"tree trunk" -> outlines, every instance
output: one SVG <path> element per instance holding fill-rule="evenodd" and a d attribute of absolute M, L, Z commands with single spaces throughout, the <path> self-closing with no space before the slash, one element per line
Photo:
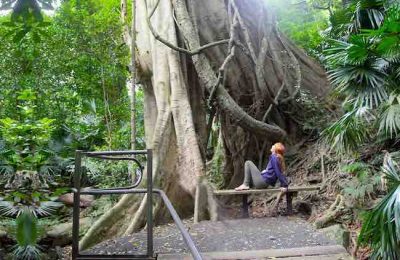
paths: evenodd
<path fill-rule="evenodd" d="M 144 17 L 143 4 L 137 4 L 137 35 L 138 61 L 141 73 L 141 82 L 144 86 L 145 100 L 144 108 L 146 140 L 147 146 L 153 150 L 153 179 L 156 187 L 161 187 L 166 193 L 181 216 L 190 215 L 193 211 L 193 199 L 198 178 L 204 174 L 204 165 L 196 132 L 187 84 L 184 76 L 186 72 L 181 68 L 185 67 L 179 53 L 170 49 L 150 36 Z M 80 242 L 80 248 L 84 249 L 99 241 L 99 237 L 107 237 L 124 234 L 126 230 L 133 232 L 143 226 L 145 214 L 141 214 L 145 206 L 145 200 L 140 203 L 129 203 L 134 196 L 129 195 L 124 197 L 112 210 L 113 214 L 104 215 L 97 221 Z M 174 44 L 178 44 L 178 38 L 176 34 L 172 12 L 172 7 L 169 1 L 161 1 L 159 8 L 155 13 L 152 21 L 157 30 L 164 33 L 165 37 Z M 164 220 L 166 215 L 164 207 L 155 207 L 159 209 L 155 214 L 155 219 Z"/>
<path fill-rule="evenodd" d="M 306 112 L 301 104 L 303 95 L 313 98 L 323 98 L 328 91 L 328 84 L 324 70 L 315 62 L 277 30 L 273 13 L 269 10 L 264 1 L 253 0 L 243 1 L 218 1 L 204 0 L 202 1 L 189 1 L 193 4 L 191 16 L 195 18 L 201 45 L 231 36 L 230 27 L 234 22 L 234 15 L 238 16 L 237 40 L 240 46 L 225 72 L 224 87 L 240 107 L 255 119 L 277 125 L 287 133 L 286 137 L 273 138 L 267 135 L 261 136 L 238 125 L 237 121 L 230 114 L 220 110 L 220 121 L 223 134 L 226 156 L 226 167 L 224 173 L 228 187 L 233 187 L 242 182 L 244 160 L 251 160 L 258 163 L 259 167 L 264 167 L 268 159 L 269 148 L 275 141 L 280 140 L 289 145 L 304 136 L 298 122 L 292 118 Z M 222 45 L 208 49 L 204 52 L 216 74 L 219 66 L 223 63 L 228 51 L 227 47 Z"/>
<path fill-rule="evenodd" d="M 145 95 L 145 130 L 147 146 L 154 150 L 153 166 L 153 175 L 156 185 L 165 191 L 181 216 L 191 213 L 193 208 L 193 199 L 198 181 L 205 171 L 205 164 L 207 140 L 207 124 L 206 115 L 209 110 L 215 110 L 220 121 L 225 155 L 225 175 L 227 186 L 233 186 L 242 181 L 244 160 L 250 159 L 264 166 L 270 144 L 278 140 L 290 143 L 295 141 L 303 135 L 296 116 L 304 112 L 301 102 L 304 97 L 324 97 L 328 86 L 324 70 L 278 31 L 273 14 L 262 0 L 233 1 L 213 0 L 160 0 L 153 14 L 153 7 L 157 4 L 157 0 L 144 0 L 137 5 L 137 54 L 138 73 Z M 111 216 L 98 221 L 83 239 L 82 247 L 86 247 L 96 241 L 99 233 L 107 236 L 133 232 L 143 224 L 145 203 L 127 203 L 133 196 L 126 196 L 119 202 L 123 209 L 110 222 Z M 164 220 L 165 208 L 156 206 L 156 220 Z M 201 48 L 206 44 L 219 41 L 223 43 L 206 49 Z M 148 18 L 152 14 L 150 21 L 153 31 L 149 31 Z M 206 104 L 210 104 L 215 109 L 209 109 Z"/>

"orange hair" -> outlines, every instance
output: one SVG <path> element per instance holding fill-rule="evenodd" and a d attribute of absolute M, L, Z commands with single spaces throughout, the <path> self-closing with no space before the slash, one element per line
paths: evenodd
<path fill-rule="evenodd" d="M 285 171 L 286 167 L 284 157 L 285 150 L 285 146 L 281 143 L 279 142 L 274 144 L 275 152 L 276 153 L 279 160 L 280 167 L 282 171 Z"/>

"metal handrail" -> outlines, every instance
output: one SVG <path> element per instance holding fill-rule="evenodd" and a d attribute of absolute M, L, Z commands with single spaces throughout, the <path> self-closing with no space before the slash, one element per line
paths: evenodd
<path fill-rule="evenodd" d="M 195 260 L 201 260 L 202 257 L 190 235 L 184 226 L 179 216 L 164 191 L 157 189 L 153 189 L 153 193 L 157 193 L 162 199 L 170 213 L 182 236 L 192 255 Z M 116 194 L 140 193 L 145 193 L 148 191 L 145 189 L 130 189 L 108 190 L 96 190 L 92 189 L 92 190 L 81 191 L 80 194 L 85 195 L 93 195 Z"/>
<path fill-rule="evenodd" d="M 153 258 L 153 231 L 152 194 L 156 193 L 160 195 L 167 208 L 171 215 L 192 255 L 195 260 L 202 260 L 202 256 L 196 247 L 190 235 L 185 228 L 181 220 L 164 191 L 157 189 L 153 189 L 152 172 L 152 150 L 148 149 L 147 151 L 119 151 L 91 152 L 77 151 L 75 158 L 74 188 L 72 189 L 74 193 L 73 229 L 73 236 L 72 253 L 73 259 L 113 259 L 122 258 L 126 259 L 130 257 L 132 258 L 149 259 Z M 83 255 L 79 254 L 79 208 L 80 194 L 100 195 L 109 194 L 129 194 L 132 193 L 147 193 L 147 255 L 95 255 Z M 81 163 L 82 156 L 93 157 L 101 159 L 123 159 L 121 158 L 111 158 L 108 156 L 129 155 L 133 155 L 137 154 L 147 154 L 147 189 L 137 189 L 133 187 L 126 187 L 118 188 L 81 190 L 80 187 Z M 138 162 L 141 168 L 140 162 Z"/>

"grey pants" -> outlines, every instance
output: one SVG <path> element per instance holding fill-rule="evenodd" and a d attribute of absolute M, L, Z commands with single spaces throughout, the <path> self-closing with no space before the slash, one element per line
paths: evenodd
<path fill-rule="evenodd" d="M 247 186 L 259 189 L 266 188 L 268 187 L 268 185 L 264 180 L 261 175 L 261 173 L 255 164 L 251 161 L 247 161 L 245 162 L 244 173 L 244 181 L 243 183 Z"/>

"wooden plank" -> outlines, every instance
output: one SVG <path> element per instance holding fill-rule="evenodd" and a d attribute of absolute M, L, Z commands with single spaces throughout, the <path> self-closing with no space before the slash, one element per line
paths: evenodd
<path fill-rule="evenodd" d="M 254 194 L 259 194 L 274 193 L 278 193 L 280 192 L 280 188 L 271 188 L 269 189 L 252 189 L 240 191 L 230 190 L 216 190 L 212 193 L 215 195 L 221 195 L 219 196 L 226 195 L 233 195 Z M 294 186 L 288 188 L 288 192 L 311 191 L 320 190 L 321 186 Z"/>
<path fill-rule="evenodd" d="M 352 259 L 343 246 L 339 245 L 331 245 L 329 246 L 320 246 L 297 248 L 273 249 L 257 250 L 226 252 L 202 252 L 203 259 L 208 260 L 224 259 L 226 260 L 230 259 L 234 260 L 239 259 L 266 259 L 275 258 L 284 259 L 303 260 L 307 259 L 314 260 L 324 259 L 329 260 L 346 259 L 350 260 Z M 158 256 L 158 259 L 163 260 L 188 260 L 193 259 L 190 255 L 186 254 L 164 254 L 160 253 Z"/>

